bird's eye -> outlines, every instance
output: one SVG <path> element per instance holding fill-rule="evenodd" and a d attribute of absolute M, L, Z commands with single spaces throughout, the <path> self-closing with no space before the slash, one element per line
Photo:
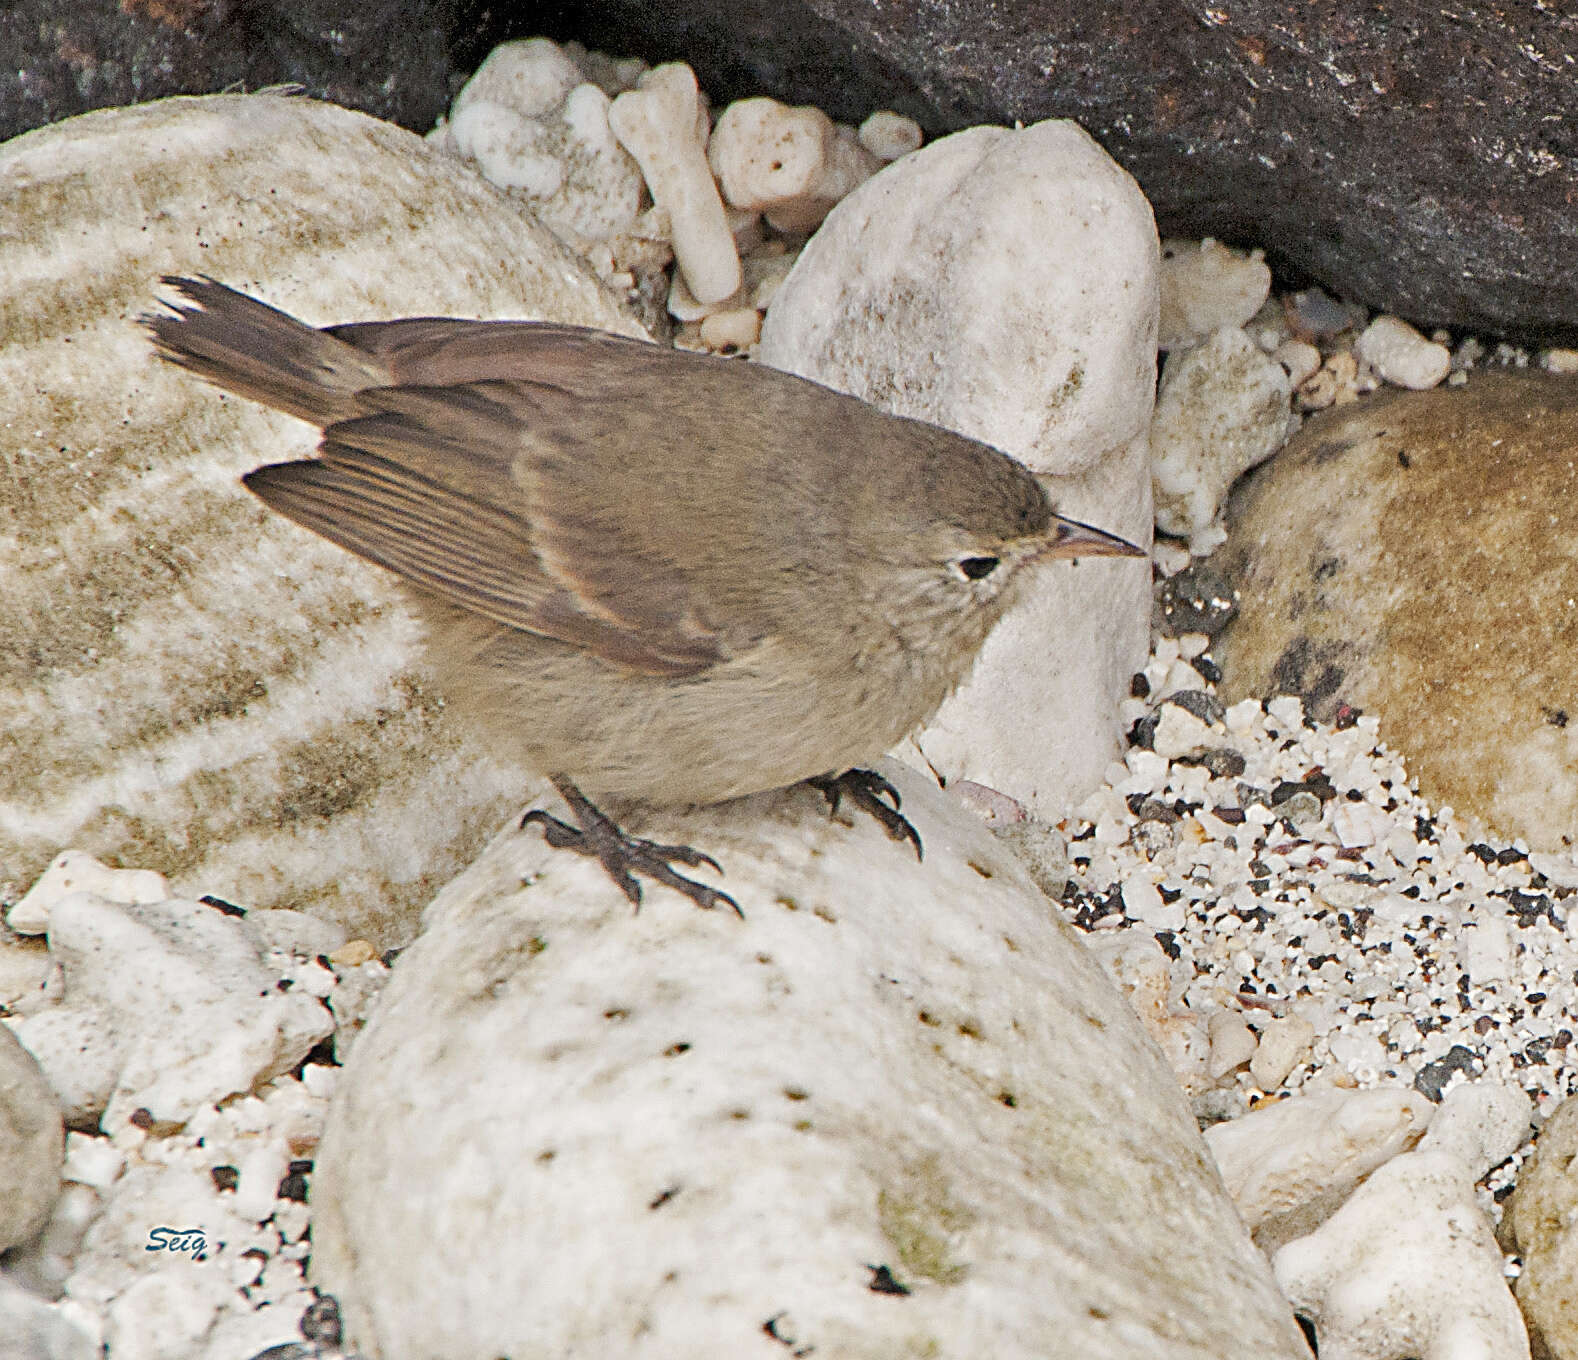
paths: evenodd
<path fill-rule="evenodd" d="M 969 580 L 980 580 L 991 574 L 1000 565 L 1000 558 L 993 556 L 973 556 L 961 558 L 956 565 L 964 577 Z"/>

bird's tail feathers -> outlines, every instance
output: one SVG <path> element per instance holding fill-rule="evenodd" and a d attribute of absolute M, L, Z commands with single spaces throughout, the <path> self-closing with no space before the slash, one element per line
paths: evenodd
<path fill-rule="evenodd" d="M 194 306 L 171 304 L 169 312 L 146 314 L 139 321 L 152 334 L 159 355 L 225 389 L 325 427 L 358 413 L 354 397 L 367 387 L 388 385 L 390 378 L 384 363 L 354 346 L 207 277 L 169 276 L 161 282 Z"/>

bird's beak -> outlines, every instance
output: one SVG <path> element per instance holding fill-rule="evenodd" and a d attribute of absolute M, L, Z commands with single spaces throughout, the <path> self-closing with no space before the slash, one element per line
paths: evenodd
<path fill-rule="evenodd" d="M 1105 556 L 1128 557 L 1147 557 L 1146 551 L 1124 539 L 1091 526 L 1057 516 L 1047 542 L 1032 555 L 1035 560 Z"/>

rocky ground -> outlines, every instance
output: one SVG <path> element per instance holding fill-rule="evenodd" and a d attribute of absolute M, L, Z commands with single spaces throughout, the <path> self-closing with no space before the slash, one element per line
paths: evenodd
<path fill-rule="evenodd" d="M 1573 769 L 1561 747 L 1509 805 L 1455 808 L 1421 794 L 1383 719 L 1325 691 L 1320 717 L 1296 695 L 1234 693 L 1231 620 L 1257 607 L 1214 569 L 1234 551 L 1233 485 L 1296 438 L 1320 439 L 1319 415 L 1390 390 L 1451 392 L 1488 367 L 1578 373 L 1578 351 L 1521 349 L 1464 334 L 1430 333 L 1314 289 L 1276 291 L 1261 253 L 1181 238 L 1162 243 L 1160 344 L 1165 353 L 1151 434 L 1158 526 L 1154 641 L 1123 702 L 1125 749 L 1078 808 L 1057 819 L 971 780 L 954 788 L 1027 863 L 1133 1004 L 1190 1099 L 1239 1208 L 1291 1303 L 1331 1352 L 1377 1360 L 1439 1354 L 1454 1327 L 1494 1360 L 1529 1354 L 1508 1280 L 1551 1355 L 1578 1355 L 1563 1309 L 1565 1240 L 1556 1228 L 1574 1201 L 1555 1168 L 1572 1133 L 1578 957 L 1568 924 L 1578 871 L 1569 840 L 1506 820 Z M 10 910 L 0 963 L 7 1022 L 66 1098 L 65 1193 L 52 1205 L 17 1204 L 0 1303 L 0 1330 L 29 1338 L 26 1357 L 158 1357 L 330 1356 L 339 1342 L 332 1309 L 306 1286 L 314 1157 L 341 1067 L 398 956 L 306 914 L 173 902 L 164 880 L 77 857 L 58 862 Z M 675 138 L 696 135 L 694 76 L 538 43 L 490 60 L 429 137 L 527 205 L 646 321 L 684 347 L 746 357 L 809 232 L 859 184 L 924 143 L 919 124 L 885 110 L 851 128 L 815 111 L 746 100 L 718 114 L 707 159 L 673 155 Z M 18 1140 L 13 1182 L 46 1175 L 47 1139 Z M 719 213 L 694 212 L 696 174 L 723 188 Z M 1369 1309 L 1352 1302 L 1375 1271 L 1397 1269 Z M 179 1254 L 216 1265 L 204 1274 L 160 1269 Z M 85 912 L 82 890 L 111 905 Z"/>

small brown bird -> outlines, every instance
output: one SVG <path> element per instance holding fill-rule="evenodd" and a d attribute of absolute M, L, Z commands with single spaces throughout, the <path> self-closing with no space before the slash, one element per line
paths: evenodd
<path fill-rule="evenodd" d="M 315 328 L 210 279 L 164 278 L 190 305 L 142 318 L 163 357 L 224 388 L 322 427 L 318 457 L 259 468 L 243 480 L 267 505 L 399 577 L 428 627 L 428 653 L 454 709 L 476 721 L 492 747 L 551 778 L 579 825 L 532 812 L 551 843 L 597 856 L 628 897 L 639 905 L 638 872 L 709 907 L 734 901 L 670 867 L 716 863 L 690 847 L 653 844 L 625 834 L 587 798 L 616 795 L 655 804 L 698 806 L 811 779 L 835 807 L 844 793 L 921 849 L 890 785 L 861 766 L 924 722 L 968 673 L 978 649 L 1039 561 L 1080 556 L 1145 556 L 1127 541 L 1058 516 L 1030 471 L 994 448 L 763 366 L 699 356 L 588 329 L 547 323 L 422 318 Z"/>

